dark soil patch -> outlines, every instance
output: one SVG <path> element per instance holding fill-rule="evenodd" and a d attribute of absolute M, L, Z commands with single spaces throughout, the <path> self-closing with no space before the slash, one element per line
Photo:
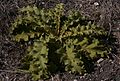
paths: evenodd
<path fill-rule="evenodd" d="M 58 3 L 61 2 L 65 4 L 65 7 L 66 11 L 71 9 L 80 10 L 83 15 L 88 17 L 89 19 L 94 20 L 97 24 L 102 26 L 109 30 L 109 35 L 114 34 L 117 39 L 117 40 L 116 44 L 118 45 L 116 50 L 117 52 L 114 51 L 111 55 L 112 58 L 105 59 L 98 64 L 96 63 L 95 67 L 93 72 L 89 74 L 85 74 L 84 76 L 81 76 L 65 73 L 56 74 L 53 78 L 52 77 L 49 81 L 92 81 L 120 81 L 120 38 L 120 0 L 0 0 L 0 81 L 32 81 L 30 75 L 22 72 L 16 72 L 16 69 L 20 67 L 21 65 L 20 61 L 24 55 L 25 47 L 24 49 L 20 47 L 20 44 L 17 44 L 13 42 L 10 40 L 10 36 L 8 31 L 10 26 L 10 23 L 13 22 L 13 21 L 18 13 L 18 9 L 24 6 L 26 6 L 30 4 L 34 4 L 38 6 L 38 7 L 42 7 L 49 8 L 54 6 Z"/>

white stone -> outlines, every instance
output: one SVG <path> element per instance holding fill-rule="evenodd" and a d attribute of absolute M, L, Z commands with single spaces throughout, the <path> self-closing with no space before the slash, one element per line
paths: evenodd
<path fill-rule="evenodd" d="M 42 2 L 42 4 L 45 4 L 45 2 Z"/>
<path fill-rule="evenodd" d="M 97 66 L 102 66 L 99 64 L 97 64 Z"/>
<path fill-rule="evenodd" d="M 100 4 L 97 2 L 95 2 L 94 5 L 97 6 Z"/>
<path fill-rule="evenodd" d="M 99 63 L 103 61 L 105 59 L 101 58 L 96 62 Z"/>
<path fill-rule="evenodd" d="M 117 30 L 120 30 L 120 28 L 117 28 Z"/>
<path fill-rule="evenodd" d="M 6 76 L 6 79 L 8 79 L 10 78 Z"/>
<path fill-rule="evenodd" d="M 74 79 L 74 81 L 77 81 L 77 79 Z"/>

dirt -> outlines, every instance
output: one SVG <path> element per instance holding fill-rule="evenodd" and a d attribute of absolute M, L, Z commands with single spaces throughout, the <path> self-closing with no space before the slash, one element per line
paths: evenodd
<path fill-rule="evenodd" d="M 94 71 L 90 72 L 92 73 L 87 73 L 84 75 L 83 76 L 66 73 L 58 73 L 48 81 L 120 81 L 120 38 L 120 0 L 0 0 L 0 81 L 32 81 L 31 79 L 31 75 L 23 72 L 16 71 L 22 64 L 21 65 L 21 60 L 24 56 L 25 48 L 24 49 L 19 46 L 21 45 L 16 43 L 12 41 L 11 41 L 9 32 L 10 23 L 14 20 L 18 13 L 18 9 L 28 5 L 34 4 L 38 6 L 38 7 L 51 8 L 56 5 L 56 4 L 61 2 L 65 4 L 65 10 L 67 11 L 71 9 L 78 10 L 85 16 L 92 20 L 94 20 L 96 23 L 97 24 L 104 27 L 109 30 L 109 35 L 110 35 L 114 34 L 117 39 L 117 40 L 115 43 L 117 44 L 116 51 L 110 54 L 110 57 L 106 59 L 104 59 L 100 62 L 95 64 Z M 100 58 L 99 62 L 101 60 Z"/>

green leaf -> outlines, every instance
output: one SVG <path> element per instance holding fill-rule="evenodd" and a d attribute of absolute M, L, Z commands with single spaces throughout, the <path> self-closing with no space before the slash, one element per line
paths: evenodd
<path fill-rule="evenodd" d="M 27 35 L 24 33 L 16 35 L 14 39 L 19 42 L 22 38 L 24 41 L 28 41 L 28 35 Z"/>
<path fill-rule="evenodd" d="M 88 43 L 88 39 L 85 37 L 82 41 L 77 44 L 78 45 L 83 46 L 83 45 Z"/>
<path fill-rule="evenodd" d="M 35 6 L 33 6 L 33 9 L 36 15 L 39 15 L 40 14 L 39 9 Z"/>
<path fill-rule="evenodd" d="M 92 43 L 85 48 L 90 49 L 97 47 L 99 43 L 98 39 L 93 40 L 93 43 Z"/>

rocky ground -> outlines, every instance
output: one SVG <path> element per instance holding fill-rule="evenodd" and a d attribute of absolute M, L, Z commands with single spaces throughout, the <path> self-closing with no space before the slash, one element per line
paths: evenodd
<path fill-rule="evenodd" d="M 116 49 L 110 56 L 110 58 L 104 59 L 100 59 L 99 58 L 98 63 L 95 64 L 94 71 L 88 74 L 83 75 L 85 76 L 81 76 L 65 73 L 58 73 L 48 81 L 120 81 L 120 38 L 120 0 L 0 0 L 0 81 L 32 81 L 31 78 L 30 74 L 25 73 L 16 71 L 16 69 L 20 67 L 21 65 L 20 61 L 24 55 L 25 47 L 24 49 L 14 42 L 13 43 L 10 39 L 10 36 L 8 31 L 10 26 L 10 23 L 14 20 L 18 13 L 18 9 L 24 6 L 31 5 L 29 4 L 34 4 L 38 6 L 39 7 L 49 8 L 55 6 L 55 4 L 59 3 L 61 2 L 65 4 L 65 7 L 66 11 L 70 9 L 75 9 L 81 11 L 82 14 L 90 19 L 95 21 L 98 24 L 108 29 L 109 33 L 109 35 L 114 34 L 117 39 L 117 41 L 115 42 L 117 45 Z"/>

